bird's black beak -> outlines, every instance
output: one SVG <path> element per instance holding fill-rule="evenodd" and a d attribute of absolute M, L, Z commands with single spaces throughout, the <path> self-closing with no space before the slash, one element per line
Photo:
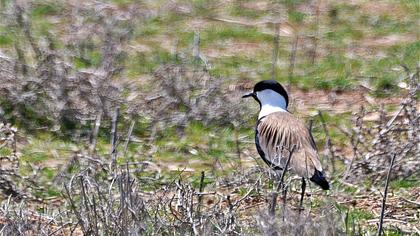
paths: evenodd
<path fill-rule="evenodd" d="M 255 93 L 253 92 L 249 92 L 251 93 L 248 93 L 242 96 L 242 98 L 253 97 L 255 97 Z"/>

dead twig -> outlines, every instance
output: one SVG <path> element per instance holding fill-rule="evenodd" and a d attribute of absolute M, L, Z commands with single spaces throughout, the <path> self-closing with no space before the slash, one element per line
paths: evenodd
<path fill-rule="evenodd" d="M 275 216 L 275 211 L 277 202 L 278 192 L 281 190 L 285 191 L 284 190 L 284 178 L 292 156 L 296 146 L 295 144 L 290 151 L 289 154 L 287 161 L 284 167 L 283 168 L 282 174 L 281 176 L 278 184 L 275 191 L 273 192 L 269 203 L 269 207 L 268 211 L 270 216 Z"/>
<path fill-rule="evenodd" d="M 66 193 L 68 199 L 72 210 L 76 216 L 76 217 L 78 221 L 75 226 L 76 228 L 78 223 L 79 224 L 81 228 L 85 235 L 87 232 L 84 226 L 83 219 L 79 211 L 78 211 L 74 201 L 67 186 L 64 184 L 65 193 Z"/>
<path fill-rule="evenodd" d="M 124 156 L 126 155 L 128 148 L 128 144 L 129 144 L 134 127 L 135 123 L 135 120 L 132 120 L 130 124 L 129 131 L 128 129 L 127 137 L 124 144 Z"/>
<path fill-rule="evenodd" d="M 400 197 L 400 199 L 408 203 L 415 205 L 419 208 L 420 208 L 420 202 L 413 201 L 405 198 L 404 197 Z"/>
<path fill-rule="evenodd" d="M 391 173 L 392 167 L 393 167 L 396 156 L 396 154 L 394 154 L 391 160 L 390 166 L 388 172 L 385 185 L 384 191 L 382 204 L 380 217 L 379 219 L 378 236 L 381 236 L 382 234 L 383 223 L 385 210 L 386 206 L 386 200 L 388 191 L 388 187 Z"/>
<path fill-rule="evenodd" d="M 90 154 L 94 154 L 96 146 L 97 140 L 98 135 L 100 126 L 101 124 L 102 114 L 103 112 L 101 111 L 97 114 L 96 119 L 94 125 L 93 131 L 92 131 L 90 144 L 89 148 L 89 152 Z"/>
<path fill-rule="evenodd" d="M 272 75 L 272 80 L 275 80 L 277 76 L 277 62 L 279 54 L 280 38 L 280 23 L 277 23 L 275 26 L 275 35 L 273 41 L 273 45 L 272 64 L 272 72 L 271 77 Z"/>
<path fill-rule="evenodd" d="M 199 192 L 202 193 L 204 190 L 204 186 L 205 172 L 203 171 L 202 170 L 200 179 Z M 198 202 L 197 213 L 199 216 L 201 211 L 202 205 L 202 201 L 203 195 L 201 194 L 198 197 Z"/>
<path fill-rule="evenodd" d="M 289 65 L 288 72 L 289 82 L 288 80 L 289 86 L 292 78 L 294 74 L 294 71 L 296 60 L 297 51 L 299 39 L 299 35 L 297 33 L 293 40 L 292 45 L 292 49 L 289 58 Z"/>
<path fill-rule="evenodd" d="M 115 166 L 116 162 L 117 152 L 117 136 L 118 136 L 117 131 L 119 112 L 120 108 L 118 106 L 115 110 L 115 111 L 114 115 L 112 119 L 111 136 L 111 161 L 112 159 L 111 165 L 114 166 Z"/>
<path fill-rule="evenodd" d="M 321 111 L 319 109 L 318 111 L 318 115 L 320 118 L 323 129 L 326 136 L 326 144 L 331 157 L 332 174 L 336 173 L 335 172 L 335 154 L 333 149 L 333 145 L 331 139 L 330 134 L 328 129 L 324 118 Z"/>

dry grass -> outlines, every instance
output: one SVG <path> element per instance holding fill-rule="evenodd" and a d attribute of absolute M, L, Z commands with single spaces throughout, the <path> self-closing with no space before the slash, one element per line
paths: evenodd
<path fill-rule="evenodd" d="M 383 209 L 384 232 L 399 234 L 419 234 L 419 203 L 420 137 L 418 104 L 419 84 L 419 68 L 389 69 L 389 63 L 396 67 L 396 61 L 387 61 L 363 67 L 365 61 L 354 60 L 346 52 L 356 49 L 346 44 L 349 39 L 355 42 L 360 38 L 366 48 L 383 48 L 412 41 L 411 35 L 368 37 L 349 26 L 348 13 L 360 7 L 362 3 L 322 5 L 292 4 L 287 7 L 290 12 L 302 11 L 302 15 L 290 15 L 302 29 L 300 41 L 293 42 L 280 34 L 279 58 L 294 50 L 293 68 L 289 72 L 289 83 L 299 78 L 298 87 L 307 82 L 306 91 L 292 86 L 291 90 L 296 98 L 293 102 L 297 112 L 315 107 L 324 111 L 314 126 L 326 144 L 321 151 L 332 186 L 332 191 L 321 193 L 311 185 L 305 198 L 304 211 L 298 209 L 299 188 L 293 176 L 286 175 L 280 193 L 272 173 L 257 160 L 251 136 L 251 108 L 239 100 L 240 93 L 253 87 L 254 80 L 274 76 L 276 67 L 286 68 L 290 65 L 275 57 L 269 62 L 273 19 L 263 19 L 259 25 L 249 25 L 252 20 L 227 20 L 218 16 L 225 11 L 218 11 L 218 1 L 170 2 L 153 11 L 150 6 L 127 3 L 69 3 L 63 7 L 41 3 L 23 4 L 19 1 L 10 1 L 1 13 L 5 20 L 0 26 L 10 30 L 13 39 L 9 42 L 2 32 L 0 41 L 8 45 L 0 55 L 0 200 L 0 235 L 9 235 L 274 235 L 370 235 L 376 233 Z M 373 81 L 378 70 L 385 77 L 399 82 L 403 89 L 393 98 L 372 98 L 372 91 L 389 93 L 393 84 L 385 83 L 377 88 L 362 83 L 369 75 Z M 71 142 L 75 148 L 47 147 L 41 142 L 35 142 L 36 152 L 25 152 L 27 139 L 46 133 L 65 142 Z M 172 158 L 183 158 L 183 163 L 206 163 L 196 168 L 185 166 L 175 171 L 163 171 L 156 157 L 165 154 L 171 166 L 177 166 Z M 277 12 L 266 4 L 233 1 L 258 18 L 262 11 Z M 391 172 L 387 200 L 381 195 L 392 155 L 396 157 Z M 351 110 L 352 121 L 342 126 L 333 120 L 326 120 L 327 111 L 341 119 Z M 377 9 L 382 15 L 391 13 L 381 5 L 365 4 L 362 10 Z M 401 59 L 410 58 L 410 49 L 401 49 L 394 54 L 401 55 Z M 356 88 L 364 87 L 363 91 L 348 91 L 347 83 L 357 84 Z M 182 25 L 189 25 L 188 29 L 201 29 L 201 34 L 178 29 Z M 47 149 L 53 149 L 53 159 L 38 154 Z M 173 32 L 161 32 L 164 26 L 178 28 Z M 58 21 L 62 27 L 43 29 Z M 335 31 L 323 32 L 322 23 Z M 401 15 L 402 8 L 388 4 Z M 189 23 L 183 22 L 182 17 L 193 18 Z M 312 91 L 314 86 L 330 89 Z M 43 165 L 42 161 L 52 161 L 54 165 Z M 59 152 L 60 148 L 66 149 L 69 156 Z M 298 23 L 299 17 L 312 16 Z M 368 24 L 377 22 L 367 17 Z M 61 12 L 64 17 L 58 17 L 55 12 Z M 177 15 L 167 13 L 176 9 Z M 252 161 L 244 164 L 244 157 Z M 330 59 L 329 54 L 339 55 Z"/>

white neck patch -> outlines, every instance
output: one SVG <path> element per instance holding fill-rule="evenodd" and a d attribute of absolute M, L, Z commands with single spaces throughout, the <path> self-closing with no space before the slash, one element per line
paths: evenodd
<path fill-rule="evenodd" d="M 286 101 L 284 97 L 276 92 L 270 89 L 267 89 L 256 93 L 258 98 L 261 103 L 261 109 L 259 113 L 258 119 L 259 119 L 272 113 L 277 112 L 287 112 Z"/>

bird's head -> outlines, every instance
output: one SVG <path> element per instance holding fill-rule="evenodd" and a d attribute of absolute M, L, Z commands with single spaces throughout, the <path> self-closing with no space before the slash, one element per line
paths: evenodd
<path fill-rule="evenodd" d="M 264 107 L 262 106 L 278 107 L 286 111 L 288 106 L 288 95 L 286 91 L 281 84 L 274 80 L 264 80 L 257 83 L 254 87 L 253 92 L 251 92 L 242 96 L 243 98 L 252 97 L 260 104 L 260 108 Z"/>

